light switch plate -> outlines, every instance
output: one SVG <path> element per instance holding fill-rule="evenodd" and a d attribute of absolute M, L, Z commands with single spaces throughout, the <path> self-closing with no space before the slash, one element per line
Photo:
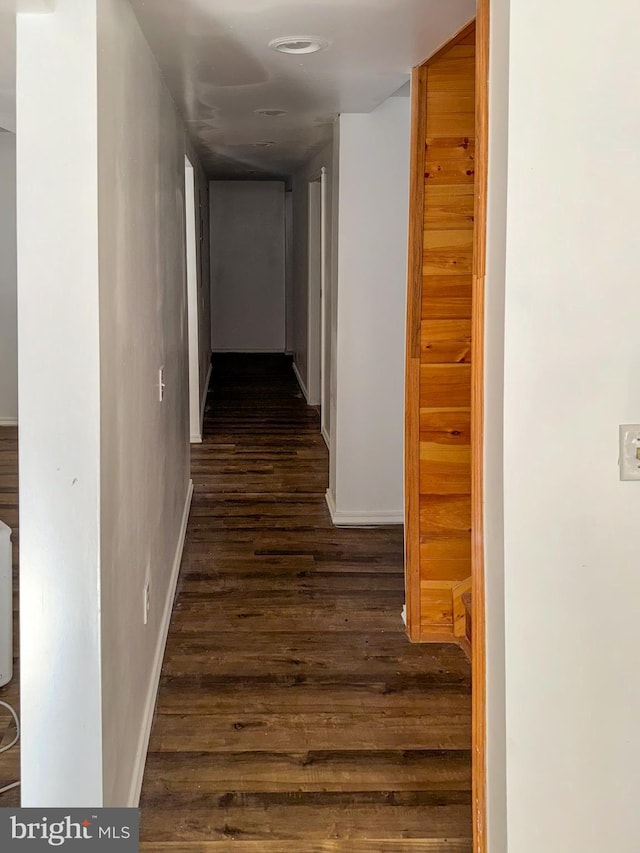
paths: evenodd
<path fill-rule="evenodd" d="M 619 426 L 619 455 L 620 479 L 624 481 L 636 480 L 640 480 L 640 424 L 625 424 Z"/>
<path fill-rule="evenodd" d="M 158 394 L 159 402 L 163 402 L 165 394 L 165 371 L 164 366 L 160 366 L 158 374 Z"/>

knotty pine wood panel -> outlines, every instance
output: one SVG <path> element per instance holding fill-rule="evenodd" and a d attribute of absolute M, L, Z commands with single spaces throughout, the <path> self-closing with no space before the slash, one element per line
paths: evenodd
<path fill-rule="evenodd" d="M 427 495 L 470 495 L 471 476 L 470 472 L 471 454 L 470 448 L 424 442 L 420 445 L 420 458 L 421 497 Z M 420 522 L 425 522 L 422 516 Z M 470 524 L 470 515 L 467 523 Z"/>
<path fill-rule="evenodd" d="M 469 408 L 471 384 L 471 370 L 469 364 L 449 363 L 439 364 L 427 363 L 421 365 L 420 374 L 421 409 L 458 408 Z"/>
<path fill-rule="evenodd" d="M 475 159 L 475 37 L 472 30 L 426 64 L 424 133 L 423 241 L 422 245 L 419 395 L 419 496 L 418 529 L 407 534 L 418 540 L 420 557 L 420 639 L 441 639 L 444 634 L 454 640 L 454 610 L 453 589 L 471 576 L 471 448 L 470 425 L 472 360 L 472 280 L 474 251 Z"/>
<path fill-rule="evenodd" d="M 421 316 L 428 319 L 470 319 L 472 311 L 472 276 L 468 274 L 457 274 L 453 275 L 431 275 L 423 277 L 421 299 Z"/>
<path fill-rule="evenodd" d="M 466 183 L 459 185 L 450 185 L 442 186 L 435 184 L 430 186 L 431 203 L 425 215 L 424 227 L 426 231 L 432 230 L 436 227 L 440 230 L 463 230 L 474 220 L 469 212 L 469 204 L 473 199 L 473 187 Z"/>
<path fill-rule="evenodd" d="M 422 495 L 420 499 L 421 533 L 421 543 L 440 543 L 441 552 L 447 546 L 456 549 L 455 557 L 461 556 L 457 550 L 462 542 L 469 544 L 470 531 L 470 495 L 454 493 L 455 494 L 430 494 Z"/>
<path fill-rule="evenodd" d="M 448 529 L 440 535 L 434 536 L 424 533 L 421 542 L 421 546 L 433 561 L 438 563 L 442 569 L 447 568 L 446 576 L 438 578 L 436 571 L 432 571 L 431 578 L 435 580 L 446 580 L 450 579 L 465 580 L 464 566 L 468 566 L 471 547 L 470 536 L 467 532 L 463 534 Z M 457 571 L 447 566 L 449 562 L 459 567 Z"/>
<path fill-rule="evenodd" d="M 433 61 L 428 63 L 430 91 L 436 94 L 443 91 L 449 91 L 454 96 L 461 98 L 474 92 L 475 80 L 475 43 L 464 44 L 459 42 L 449 47 L 447 51 Z M 471 113 L 475 113 L 475 100 L 471 105 L 462 108 L 461 112 L 466 115 L 470 108 Z M 442 125 L 436 125 L 437 135 L 447 135 Z M 427 136 L 431 135 L 429 128 L 430 117 L 427 113 Z M 475 124 L 471 129 L 475 129 Z"/>
<path fill-rule="evenodd" d="M 428 123 L 427 138 L 434 138 L 438 136 L 446 136 L 452 138 L 471 138 L 474 134 L 474 121 L 475 117 L 473 111 L 456 113 L 441 112 L 431 114 L 431 119 L 428 118 Z"/>
<path fill-rule="evenodd" d="M 471 416 L 470 407 L 453 409 L 449 408 L 429 408 L 420 410 L 420 438 L 421 442 L 439 443 L 448 445 L 469 446 L 471 438 Z"/>
<path fill-rule="evenodd" d="M 431 319 L 421 322 L 421 360 L 423 364 L 428 363 L 440 364 L 445 363 L 468 363 L 471 359 L 471 320 Z"/>
<path fill-rule="evenodd" d="M 456 581 L 438 579 L 434 580 L 422 580 L 420 585 L 422 618 L 422 634 L 421 639 L 426 640 L 432 632 L 446 637 L 453 636 L 453 589 L 457 585 Z"/>
<path fill-rule="evenodd" d="M 288 360 L 281 356 L 215 356 L 213 384 L 206 410 L 204 443 L 192 449 L 194 493 L 175 608 L 168 638 L 142 796 L 142 851 L 229 850 L 275 853 L 325 851 L 417 851 L 470 853 L 470 668 L 460 648 L 448 644 L 411 645 L 404 632 L 400 614 L 403 598 L 403 538 L 400 526 L 361 530 L 333 528 L 324 502 L 329 463 L 316 414 L 302 399 Z"/>
<path fill-rule="evenodd" d="M 425 188 L 429 191 L 440 188 L 444 190 L 449 187 L 453 190 L 469 184 L 469 179 L 473 177 L 475 170 L 476 145 L 473 136 L 433 136 L 425 139 Z"/>
<path fill-rule="evenodd" d="M 472 230 L 467 228 L 458 230 L 444 229 L 431 229 L 424 232 L 423 275 L 456 274 L 471 274 L 473 245 Z"/>
<path fill-rule="evenodd" d="M 451 581 L 451 583 L 456 583 L 468 577 L 469 560 L 468 556 L 453 560 L 450 556 L 443 559 L 439 559 L 433 556 L 432 550 L 425 545 L 421 545 L 420 550 L 421 556 L 424 561 L 428 561 L 430 582 L 435 585 L 439 585 L 443 588 L 449 590 L 449 578 L 460 579 Z M 449 602 L 447 597 L 447 603 L 453 607 L 453 601 Z M 446 641 L 444 638 L 438 637 L 438 640 Z"/>

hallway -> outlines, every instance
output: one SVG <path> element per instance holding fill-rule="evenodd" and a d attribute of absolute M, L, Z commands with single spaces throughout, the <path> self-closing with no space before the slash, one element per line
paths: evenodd
<path fill-rule="evenodd" d="M 335 529 L 323 500 L 327 482 L 327 455 L 316 410 L 306 406 L 286 356 L 216 356 L 208 400 L 204 444 L 192 447 L 192 473 L 195 489 L 176 603 L 169 635 L 142 795 L 142 850 L 179 853 L 233 849 L 239 853 L 382 853 L 391 852 L 468 853 L 471 849 L 470 667 L 456 646 L 410 645 L 399 617 L 404 597 L 402 528 Z"/>

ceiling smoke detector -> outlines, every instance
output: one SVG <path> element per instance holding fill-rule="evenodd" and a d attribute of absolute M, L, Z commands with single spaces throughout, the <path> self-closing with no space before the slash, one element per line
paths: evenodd
<path fill-rule="evenodd" d="M 284 115 L 288 112 L 286 110 L 278 109 L 256 109 L 254 112 L 259 115 L 267 117 L 279 117 Z"/>
<path fill-rule="evenodd" d="M 313 36 L 287 36 L 273 39 L 268 46 L 279 53 L 298 55 L 315 53 L 325 49 L 329 46 L 329 42 L 324 38 Z"/>

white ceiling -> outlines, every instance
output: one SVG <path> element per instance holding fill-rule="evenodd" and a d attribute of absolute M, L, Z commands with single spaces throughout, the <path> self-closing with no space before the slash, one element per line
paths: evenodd
<path fill-rule="evenodd" d="M 8 11 L 0 5 L 0 128 L 6 129 L 15 132 L 15 16 L 13 11 Z"/>
<path fill-rule="evenodd" d="M 404 84 L 413 66 L 420 63 L 474 16 L 476 0 L 129 0 L 184 117 L 204 163 L 211 175 L 223 177 L 245 176 L 252 170 L 258 174 L 288 175 L 331 138 L 331 125 L 340 112 L 369 112 Z M 331 46 L 323 52 L 300 56 L 279 54 L 267 47 L 270 40 L 284 35 L 325 37 Z M 270 119 L 255 114 L 255 109 L 287 109 L 287 115 Z M 274 142 L 271 147 L 254 147 L 261 142 Z"/>
<path fill-rule="evenodd" d="M 16 57 L 15 48 L 15 12 L 26 12 L 33 13 L 50 12 L 55 6 L 55 0 L 0 0 L 0 129 L 15 132 L 15 87 L 16 83 L 15 68 Z"/>
<path fill-rule="evenodd" d="M 288 175 L 330 139 L 332 123 L 340 112 L 369 112 L 405 83 L 412 67 L 421 62 L 475 15 L 475 0 L 130 0 L 208 171 L 218 177 Z M 54 0 L 0 0 L 0 127 L 15 130 L 15 10 L 42 11 L 55 7 Z M 321 53 L 299 56 L 278 54 L 267 47 L 270 40 L 284 35 L 312 35 L 326 38 L 331 46 Z M 287 115 L 274 119 L 256 115 L 254 109 L 286 109 Z M 259 142 L 274 142 L 270 147 L 255 147 Z"/>

